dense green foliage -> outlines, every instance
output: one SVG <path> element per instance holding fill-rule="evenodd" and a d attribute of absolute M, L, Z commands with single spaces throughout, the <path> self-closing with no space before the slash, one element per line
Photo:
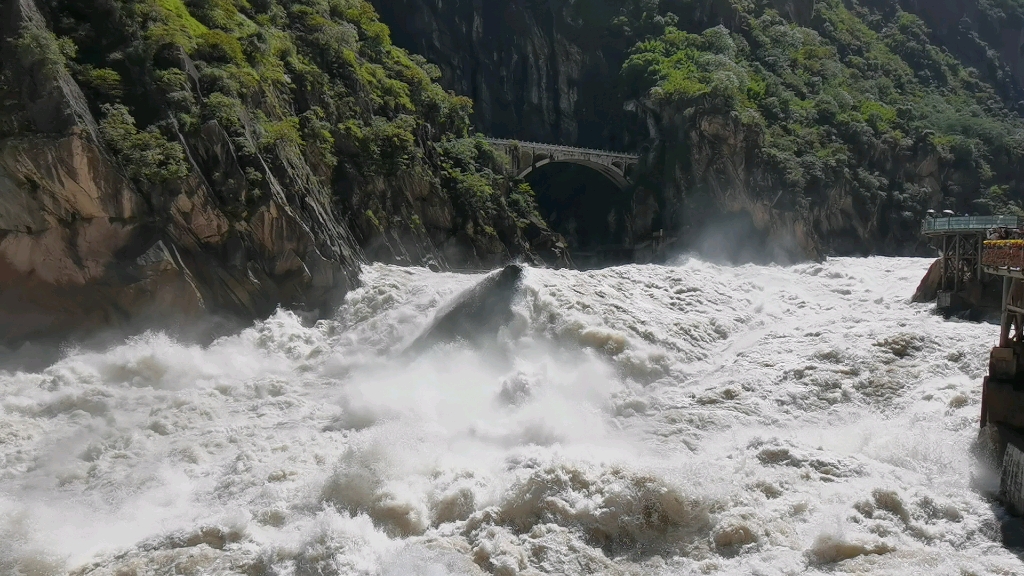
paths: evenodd
<path fill-rule="evenodd" d="M 919 16 L 941 19 L 942 9 L 918 10 L 913 0 L 566 0 L 556 5 L 573 24 L 579 45 L 600 46 L 611 62 L 622 63 L 612 117 L 623 122 L 620 102 L 641 115 L 625 139 L 635 143 L 656 125 L 653 161 L 641 183 L 652 189 L 678 189 L 687 201 L 738 190 L 773 210 L 791 213 L 815 226 L 818 238 L 828 237 L 835 221 L 856 222 L 858 237 L 882 238 L 888 247 L 916 241 L 919 221 L 927 208 L 983 213 L 1024 210 L 1024 125 L 1018 107 L 1024 93 L 994 47 L 1005 30 L 1024 28 L 1024 0 L 977 0 L 971 9 L 977 23 L 932 30 Z M 438 87 L 439 69 L 393 45 L 388 32 L 366 0 L 46 0 L 42 3 L 54 34 L 28 30 L 16 43 L 21 60 L 68 68 L 86 94 L 106 141 L 132 178 L 145 186 L 182 178 L 191 142 L 216 141 L 222 127 L 245 176 L 245 189 L 233 198 L 240 216 L 264 200 L 272 178 L 285 185 L 303 178 L 295 168 L 300 159 L 365 235 L 397 227 L 430 233 L 441 225 L 420 208 L 438 203 L 418 192 L 393 193 L 400 182 L 430 189 L 452 204 L 455 220 L 449 231 L 501 242 L 538 219 L 530 187 L 508 178 L 504 164 L 483 141 L 469 136 L 471 103 Z"/>
<path fill-rule="evenodd" d="M 469 137 L 471 101 L 445 91 L 436 83 L 438 69 L 392 45 L 388 31 L 365 0 L 43 0 L 43 6 L 53 31 L 27 32 L 19 44 L 28 58 L 42 58 L 49 65 L 66 65 L 83 90 L 101 126 L 101 135 L 135 181 L 146 186 L 185 176 L 189 170 L 179 138 L 199 143 L 209 140 L 211 123 L 223 128 L 246 178 L 244 189 L 227 201 L 235 203 L 234 213 L 242 217 L 266 197 L 268 176 L 288 186 L 296 178 L 298 161 L 306 163 L 322 187 L 333 191 L 336 203 L 351 213 L 357 229 L 371 233 L 391 224 L 422 231 L 423 225 L 411 206 L 396 207 L 380 195 L 352 192 L 362 188 L 387 189 L 389 179 L 411 174 L 426 180 L 430 188 L 453 203 L 457 227 L 493 235 L 495 219 L 511 220 L 523 227 L 536 210 L 529 193 L 516 193 L 523 183 L 509 181 L 503 166 L 484 143 Z"/>
<path fill-rule="evenodd" d="M 139 181 L 157 184 L 176 178 L 183 178 L 189 173 L 182 146 L 175 142 L 170 142 L 162 136 L 156 128 L 151 127 L 143 131 L 139 131 L 131 114 L 124 105 L 103 105 L 105 115 L 100 125 L 101 134 L 108 145 L 122 160 L 130 177 Z"/>
<path fill-rule="evenodd" d="M 843 0 L 818 0 L 807 28 L 782 18 L 767 2 L 733 1 L 726 26 L 681 31 L 676 17 L 663 18 L 661 28 L 635 45 L 621 73 L 630 96 L 664 118 L 681 123 L 690 140 L 666 142 L 681 147 L 684 156 L 703 138 L 713 150 L 726 153 L 739 147 L 757 167 L 756 181 L 746 184 L 769 198 L 774 207 L 804 212 L 824 206 L 836 190 L 851 191 L 858 211 L 879 214 L 886 220 L 880 227 L 913 232 L 926 207 L 940 207 L 972 212 L 1020 211 L 1024 188 L 1024 124 L 1018 114 L 1007 109 L 995 87 L 932 41 L 932 33 L 919 17 L 893 8 L 885 15 Z M 1019 18 L 1024 2 L 1002 0 L 993 4 Z M 714 129 L 713 118 L 728 119 L 726 134 Z M 703 184 L 696 178 L 688 184 L 695 190 Z"/>

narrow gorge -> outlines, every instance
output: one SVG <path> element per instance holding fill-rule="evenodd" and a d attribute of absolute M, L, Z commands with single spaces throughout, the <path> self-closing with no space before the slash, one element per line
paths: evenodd
<path fill-rule="evenodd" d="M 1021 50 L 1024 10 L 1017 0 L 954 2 L 846 0 L 577 0 L 526 1 L 311 0 L 3 0 L 0 45 L 0 298 L 3 339 L 9 342 L 154 319 L 194 317 L 211 311 L 249 321 L 283 306 L 320 317 L 356 284 L 360 265 L 375 261 L 444 269 L 489 269 L 514 260 L 558 267 L 632 261 L 637 247 L 660 247 L 663 256 L 691 250 L 724 262 L 791 262 L 837 255 L 930 255 L 919 229 L 926 209 L 967 213 L 1021 212 L 1024 136 Z M 586 168 L 555 162 L 517 179 L 504 155 L 479 136 L 631 152 L 641 159 L 626 191 Z"/>
<path fill-rule="evenodd" d="M 1024 31 L 1024 0 L 0 0 L 0 576 L 485 576 L 1024 575 L 1024 247 Z M 998 302 L 999 325 L 976 321 L 984 301 Z M 929 211 L 990 216 L 947 218 Z"/>
<path fill-rule="evenodd" d="M 440 66 L 442 85 L 474 98 L 476 129 L 503 137 L 644 152 L 648 168 L 637 189 L 630 229 L 638 241 L 661 229 L 681 238 L 681 244 L 735 261 L 760 260 L 790 261 L 842 254 L 932 254 L 918 233 L 925 209 L 951 209 L 969 214 L 1020 209 L 1022 8 L 1015 2 L 879 2 L 868 0 L 774 0 L 719 2 L 704 0 L 493 2 L 378 0 L 375 4 L 398 44 Z"/>
<path fill-rule="evenodd" d="M 4 0 L 0 70 L 0 331 L 5 342 L 168 316 L 181 320 L 211 311 L 247 319 L 265 316 L 281 305 L 326 314 L 355 283 L 360 264 L 367 261 L 482 268 L 518 258 L 540 263 L 540 255 L 556 264 L 567 256 L 537 213 L 530 189 L 510 178 L 489 146 L 468 136 L 469 100 L 444 91 L 432 81 L 432 67 L 392 45 L 368 3 L 235 3 L 231 2 Z"/>

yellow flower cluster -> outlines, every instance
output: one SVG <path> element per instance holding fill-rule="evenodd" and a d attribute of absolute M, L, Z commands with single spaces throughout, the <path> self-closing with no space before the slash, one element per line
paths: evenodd
<path fill-rule="evenodd" d="M 1024 240 L 989 240 L 984 242 L 984 248 L 1024 248 Z"/>

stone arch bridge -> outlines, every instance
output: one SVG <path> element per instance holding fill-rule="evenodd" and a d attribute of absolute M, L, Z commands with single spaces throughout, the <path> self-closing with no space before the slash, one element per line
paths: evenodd
<path fill-rule="evenodd" d="M 640 160 L 638 155 L 583 148 L 488 138 L 485 140 L 510 159 L 512 168 L 518 177 L 525 177 L 538 168 L 551 163 L 569 163 L 585 166 L 598 172 L 610 180 L 623 191 L 629 187 L 636 166 Z"/>

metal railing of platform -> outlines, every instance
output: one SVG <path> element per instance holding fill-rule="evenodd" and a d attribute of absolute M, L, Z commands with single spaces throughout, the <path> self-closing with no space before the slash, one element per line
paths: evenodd
<path fill-rule="evenodd" d="M 1010 215 L 995 215 L 993 216 L 959 216 L 935 218 L 926 218 L 923 224 L 922 232 L 927 235 L 943 234 L 961 232 L 983 232 L 995 228 L 1008 228 L 1017 229 L 1021 227 L 1024 221 L 1021 217 Z"/>

